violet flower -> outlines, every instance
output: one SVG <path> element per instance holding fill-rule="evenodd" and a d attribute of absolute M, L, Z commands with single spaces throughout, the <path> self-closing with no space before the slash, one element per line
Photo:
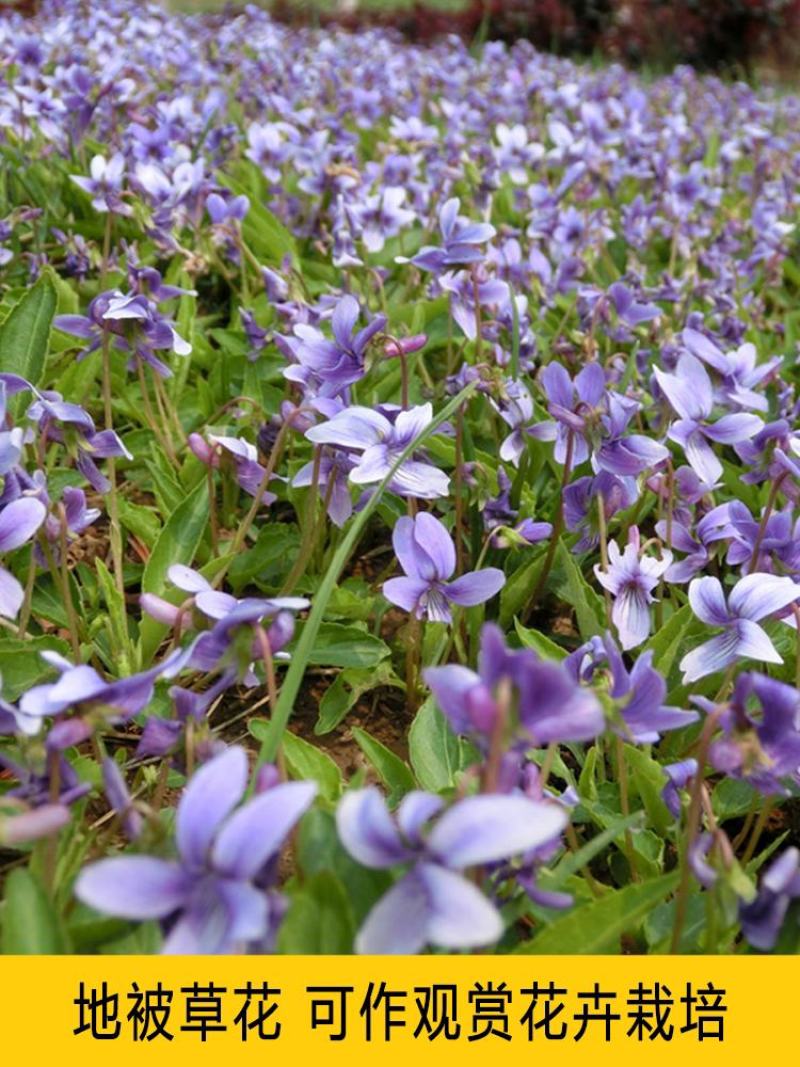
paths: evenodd
<path fill-rule="evenodd" d="M 680 357 L 675 374 L 669 374 L 656 367 L 654 371 L 657 383 L 680 418 L 669 427 L 668 437 L 683 448 L 687 461 L 704 483 L 713 484 L 721 477 L 724 468 L 708 442 L 733 445 L 749 440 L 763 428 L 763 422 L 758 416 L 742 412 L 724 415 L 716 421 L 711 421 L 714 403 L 712 385 L 704 366 L 693 356 L 687 353 Z"/>
<path fill-rule="evenodd" d="M 498 568 L 487 568 L 465 574 L 450 582 L 456 566 L 456 556 L 454 544 L 444 525 L 429 512 L 420 512 L 415 518 L 403 517 L 396 522 L 392 539 L 395 553 L 406 576 L 390 579 L 383 584 L 383 595 L 392 603 L 420 618 L 424 617 L 433 622 L 452 622 L 450 604 L 469 607 L 484 603 L 496 594 L 505 583 L 505 575 Z"/>
<path fill-rule="evenodd" d="M 31 539 L 44 522 L 47 514 L 46 509 L 40 501 L 32 497 L 21 497 L 7 504 L 0 512 L 0 552 L 8 552 L 20 547 Z M 16 618 L 22 606 L 25 594 L 21 585 L 11 572 L 0 565 L 0 615 L 12 619 Z"/>
<path fill-rule="evenodd" d="M 307 430 L 305 436 L 314 443 L 332 445 L 357 453 L 361 453 L 349 475 L 350 481 L 359 485 L 369 485 L 383 480 L 409 445 L 424 431 L 433 419 L 432 405 L 427 403 L 417 407 L 397 411 L 393 421 L 381 412 L 367 407 L 353 406 L 340 411 L 327 421 Z M 432 500 L 447 495 L 449 488 L 449 478 L 435 466 L 411 455 L 394 473 L 389 488 L 400 495 Z"/>
<path fill-rule="evenodd" d="M 459 198 L 450 198 L 439 210 L 439 225 L 442 241 L 441 247 L 425 246 L 409 261 L 424 270 L 440 274 L 452 266 L 465 265 L 480 262 L 484 255 L 478 247 L 490 240 L 496 233 L 494 226 L 487 223 L 473 223 L 459 214 L 460 202 Z M 398 262 L 409 262 L 404 257 L 398 257 Z"/>
<path fill-rule="evenodd" d="M 723 735 L 712 742 L 709 749 L 709 762 L 718 770 L 734 778 L 743 780 L 765 795 L 787 795 L 785 780 L 800 784 L 800 695 L 795 687 L 755 672 L 739 675 L 727 706 L 718 719 Z M 715 710 L 715 702 L 696 696 L 692 701 L 709 714 Z"/>
<path fill-rule="evenodd" d="M 614 596 L 612 620 L 616 626 L 622 648 L 628 650 L 644 642 L 650 634 L 650 605 L 655 602 L 653 591 L 672 562 L 672 553 L 665 549 L 660 560 L 640 555 L 639 533 L 635 526 L 629 530 L 629 542 L 621 554 L 615 540 L 608 545 L 609 566 L 606 571 L 601 564 L 596 564 L 594 570 L 597 581 Z"/>
<path fill-rule="evenodd" d="M 800 851 L 794 847 L 788 847 L 781 855 L 771 862 L 761 879 L 757 895 L 752 902 L 740 904 L 739 916 L 743 935 L 752 946 L 763 951 L 768 951 L 774 947 L 778 939 L 790 902 L 800 896 Z"/>
<path fill-rule="evenodd" d="M 689 585 L 689 601 L 696 616 L 707 625 L 723 629 L 722 633 L 705 642 L 685 655 L 680 663 L 684 685 L 724 669 L 741 658 L 749 658 L 772 663 L 781 663 L 782 659 L 764 630 L 758 625 L 759 621 L 784 609 L 800 597 L 800 587 L 790 578 L 761 573 L 753 573 L 739 580 L 726 599 L 719 579 L 711 576 L 696 578 Z"/>
<path fill-rule="evenodd" d="M 532 850 L 555 838 L 569 821 L 566 811 L 556 803 L 534 802 L 523 796 L 473 796 L 459 801 L 443 813 L 444 800 L 434 795 L 415 790 L 404 797 L 393 820 L 379 791 L 373 787 L 346 794 L 337 810 L 337 831 L 347 851 L 363 865 L 382 870 L 409 863 L 410 868 L 372 909 L 356 937 L 356 951 L 367 954 L 418 953 L 427 943 L 451 949 L 488 945 L 499 939 L 503 930 L 503 918 L 472 881 L 460 873 L 463 869 L 496 862 Z"/>
<path fill-rule="evenodd" d="M 361 312 L 358 303 L 353 296 L 345 295 L 336 303 L 331 320 L 333 340 L 329 340 L 315 327 L 302 323 L 294 326 L 294 337 L 281 339 L 288 354 L 297 361 L 285 369 L 284 375 L 287 379 L 300 384 L 323 397 L 335 397 L 364 376 L 366 354 L 370 341 L 386 326 L 386 316 L 376 315 L 369 324 L 354 333 Z"/>
<path fill-rule="evenodd" d="M 270 934 L 276 903 L 264 887 L 264 878 L 274 879 L 275 859 L 286 837 L 314 800 L 316 785 L 311 782 L 293 782 L 275 786 L 237 808 L 244 797 L 247 784 L 247 756 L 242 747 L 231 747 L 202 766 L 191 778 L 177 807 L 176 827 L 177 861 L 139 855 L 105 858 L 86 867 L 75 882 L 75 895 L 84 903 L 103 913 L 139 921 L 160 919 L 170 927 L 162 952 L 170 954 L 215 954 L 239 952 Z"/>
<path fill-rule="evenodd" d="M 482 628 L 478 672 L 456 664 L 425 669 L 424 677 L 442 711 L 457 734 L 471 737 L 484 752 L 488 751 L 501 712 L 498 702 L 501 684 L 510 686 L 510 697 L 515 717 L 509 723 L 508 745 L 520 744 L 525 748 L 546 746 L 552 742 L 562 743 L 592 740 L 605 730 L 605 720 L 601 706 L 592 690 L 580 685 L 564 664 L 544 661 L 531 649 L 509 650 L 501 630 L 493 624 L 487 624 Z"/>

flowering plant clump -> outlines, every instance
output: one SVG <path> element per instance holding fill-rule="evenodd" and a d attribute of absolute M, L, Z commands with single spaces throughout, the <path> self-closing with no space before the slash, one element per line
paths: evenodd
<path fill-rule="evenodd" d="M 591 69 L 537 53 L 529 43 L 410 45 L 387 30 L 290 29 L 254 5 L 230 17 L 184 16 L 130 1 L 47 0 L 31 21 L 4 13 L 0 35 L 0 727 L 0 944 L 4 951 L 224 953 L 365 952 L 797 952 L 800 948 L 800 378 L 800 282 L 796 222 L 800 190 L 800 97 L 706 78 L 686 67 L 648 82 L 616 65 Z"/>

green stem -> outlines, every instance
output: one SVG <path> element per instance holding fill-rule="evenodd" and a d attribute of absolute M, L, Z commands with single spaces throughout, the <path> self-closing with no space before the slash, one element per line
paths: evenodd
<path fill-rule="evenodd" d="M 355 518 L 335 553 L 328 570 L 315 596 L 312 608 L 305 623 L 281 688 L 279 699 L 257 758 L 256 768 L 273 758 L 292 712 L 319 629 L 323 621 L 328 602 L 347 562 L 369 520 L 377 509 L 387 488 L 401 466 L 464 402 L 474 391 L 476 383 L 469 384 L 449 402 L 416 439 L 410 442 L 388 472 L 365 507 Z"/>

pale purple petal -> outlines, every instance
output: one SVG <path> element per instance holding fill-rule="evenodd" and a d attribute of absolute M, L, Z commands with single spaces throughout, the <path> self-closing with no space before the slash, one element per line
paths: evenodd
<path fill-rule="evenodd" d="M 409 858 L 409 853 L 389 813 L 385 800 L 375 787 L 368 788 L 347 793 L 339 804 L 336 815 L 338 833 L 345 847 L 355 859 L 366 866 L 378 868 L 391 867 Z"/>
<path fill-rule="evenodd" d="M 317 788 L 314 782 L 292 782 L 278 785 L 245 804 L 226 821 L 216 838 L 212 851 L 212 862 L 215 869 L 226 876 L 245 880 L 253 878 L 268 859 L 279 850 L 288 834 L 313 801 Z"/>
<path fill-rule="evenodd" d="M 694 613 L 701 621 L 713 626 L 726 626 L 730 620 L 730 614 L 727 607 L 722 587 L 718 579 L 712 576 L 708 576 L 694 579 L 690 584 L 688 592 L 689 601 Z"/>
<path fill-rule="evenodd" d="M 19 547 L 28 541 L 43 523 L 47 513 L 45 506 L 37 499 L 30 497 L 20 497 L 7 505 L 0 513 L 0 551 L 9 551 Z"/>
<path fill-rule="evenodd" d="M 502 570 L 495 568 L 486 568 L 479 571 L 468 573 L 442 587 L 443 594 L 452 602 L 467 607 L 484 603 L 493 597 L 505 585 L 505 576 Z"/>
<path fill-rule="evenodd" d="M 358 933 L 355 942 L 356 951 L 360 954 L 375 955 L 389 955 L 416 954 L 424 947 L 428 939 L 429 901 L 429 891 L 414 869 L 397 882 L 372 908 Z"/>
<path fill-rule="evenodd" d="M 163 918 L 183 905 L 186 898 L 188 885 L 185 872 L 175 863 L 144 856 L 124 856 L 101 860 L 84 869 L 75 883 L 75 895 L 84 903 L 100 912 L 135 920 Z"/>
<path fill-rule="evenodd" d="M 800 585 L 793 582 L 791 578 L 761 573 L 752 573 L 741 579 L 730 593 L 729 603 L 732 614 L 741 618 L 757 621 L 782 609 L 800 598 Z"/>
<path fill-rule="evenodd" d="M 397 606 L 408 612 L 413 612 L 430 587 L 430 583 L 423 579 L 398 577 L 387 580 L 383 585 L 382 592 L 386 599 Z"/>
<path fill-rule="evenodd" d="M 447 580 L 456 568 L 456 556 L 454 544 L 444 525 L 429 512 L 420 512 L 414 521 L 414 539 L 417 545 L 432 561 L 435 573 L 430 576 L 442 581 Z M 417 573 L 424 577 L 429 577 L 421 568 Z"/>
<path fill-rule="evenodd" d="M 726 632 L 707 641 L 685 655 L 680 662 L 680 668 L 683 672 L 683 683 L 687 684 L 724 669 L 738 658 L 739 637 L 734 629 L 730 628 Z"/>
<path fill-rule="evenodd" d="M 766 663 L 783 663 L 782 658 L 765 632 L 757 623 L 747 619 L 739 619 L 735 625 L 735 631 L 738 637 L 737 656 L 750 658 Z"/>
<path fill-rule="evenodd" d="M 501 860 L 537 847 L 555 838 L 567 823 L 567 815 L 563 808 L 555 804 L 539 803 L 520 796 L 496 796 L 470 796 L 454 805 L 439 819 L 428 838 L 429 851 L 451 868 L 461 868 Z"/>
<path fill-rule="evenodd" d="M 428 905 L 428 916 L 426 942 L 446 948 L 470 948 L 491 944 L 499 939 L 503 931 L 502 919 L 496 908 L 474 884 L 459 874 L 433 864 L 424 863 L 417 868 L 417 874 L 426 892 Z"/>
<path fill-rule="evenodd" d="M 207 861 L 209 849 L 220 825 L 242 798 L 246 789 L 248 769 L 246 752 L 240 747 L 231 747 L 205 764 L 192 776 L 179 803 L 176 822 L 176 837 L 179 851 L 186 862 L 198 868 L 204 866 Z"/>
<path fill-rule="evenodd" d="M 745 413 L 734 413 L 723 416 L 715 423 L 704 427 L 705 436 L 721 444 L 733 444 L 748 440 L 761 431 L 764 426 L 762 419 L 757 416 Z"/>

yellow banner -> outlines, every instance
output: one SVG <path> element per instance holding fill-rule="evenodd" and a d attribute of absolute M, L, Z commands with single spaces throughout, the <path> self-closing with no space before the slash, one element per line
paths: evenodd
<path fill-rule="evenodd" d="M 5 1060 L 17 1055 L 45 1063 L 49 1055 L 85 1067 L 134 1064 L 220 1064 L 223 1055 L 238 1063 L 264 1063 L 267 1056 L 300 1067 L 316 1056 L 327 1067 L 356 1063 L 378 1053 L 381 1064 L 458 1064 L 486 1062 L 489 1057 L 554 1055 L 560 1067 L 605 1054 L 616 1063 L 676 1064 L 729 1064 L 731 1056 L 782 1054 L 794 1046 L 800 962 L 789 957 L 503 957 L 499 956 L 357 957 L 7 957 L 0 960 L 0 1016 Z"/>

